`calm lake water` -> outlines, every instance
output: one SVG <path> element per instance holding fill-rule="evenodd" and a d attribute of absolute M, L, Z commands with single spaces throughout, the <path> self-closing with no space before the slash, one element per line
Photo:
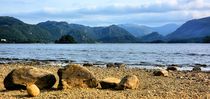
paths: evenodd
<path fill-rule="evenodd" d="M 86 62 L 97 63 L 120 62 L 128 64 L 180 64 L 184 65 L 197 64 L 197 63 L 210 65 L 210 44 L 0 44 L 0 57 L 1 61 L 5 61 L 6 58 L 13 59 L 24 59 L 47 60 L 71 60 L 77 63 L 82 63 Z"/>

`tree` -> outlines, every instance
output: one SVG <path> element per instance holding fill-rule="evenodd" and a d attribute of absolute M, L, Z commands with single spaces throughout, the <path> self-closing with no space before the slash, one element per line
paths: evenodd
<path fill-rule="evenodd" d="M 60 39 L 55 41 L 55 43 L 76 43 L 73 37 L 69 35 L 63 35 Z"/>

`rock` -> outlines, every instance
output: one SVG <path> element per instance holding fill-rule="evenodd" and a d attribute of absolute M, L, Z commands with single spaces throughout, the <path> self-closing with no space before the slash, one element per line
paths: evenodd
<path fill-rule="evenodd" d="M 123 63 L 114 63 L 115 67 L 121 68 L 125 68 L 127 66 Z"/>
<path fill-rule="evenodd" d="M 163 69 L 159 69 L 161 70 L 157 70 L 153 72 L 153 75 L 156 76 L 163 76 L 168 77 L 169 75 L 168 71 L 167 71 Z"/>
<path fill-rule="evenodd" d="M 157 64 L 156 67 L 165 67 L 165 65 L 159 64 Z"/>
<path fill-rule="evenodd" d="M 30 83 L 34 83 L 39 89 L 46 89 L 53 88 L 51 87 L 55 84 L 56 80 L 55 75 L 52 73 L 48 71 L 41 69 L 40 69 L 33 67 L 23 67 L 25 68 L 20 68 L 12 70 L 5 78 L 4 81 L 4 87 L 8 90 L 13 90 L 26 89 L 26 84 Z"/>
<path fill-rule="evenodd" d="M 206 93 L 208 94 L 204 95 L 202 99 L 210 99 L 210 93 Z"/>
<path fill-rule="evenodd" d="M 63 89 L 62 86 L 63 88 L 62 78 L 61 80 L 62 76 L 62 71 L 65 69 L 60 69 L 57 71 L 58 77 L 59 75 L 59 80 L 58 89 Z"/>
<path fill-rule="evenodd" d="M 27 84 L 26 87 L 28 95 L 34 97 L 38 96 L 40 93 L 40 91 L 38 87 L 34 84 Z"/>
<path fill-rule="evenodd" d="M 201 67 L 207 67 L 207 65 L 205 64 L 195 64 L 195 67 L 198 67 L 196 66 Z"/>
<path fill-rule="evenodd" d="M 201 70 L 202 69 L 198 66 L 195 67 L 191 70 L 193 71 L 200 72 Z"/>
<path fill-rule="evenodd" d="M 58 88 L 61 89 L 68 89 L 74 87 L 91 88 L 96 88 L 99 84 L 97 80 L 93 74 L 93 73 L 88 70 L 87 68 L 83 67 L 78 64 L 69 64 L 71 65 L 67 65 L 64 69 L 60 69 L 58 70 L 59 82 Z"/>
<path fill-rule="evenodd" d="M 94 65 L 90 63 L 86 63 L 82 65 L 86 67 L 90 67 L 94 66 Z"/>
<path fill-rule="evenodd" d="M 177 67 L 173 66 L 168 66 L 167 69 L 167 71 L 171 70 L 172 71 L 177 71 L 178 70 Z"/>
<path fill-rule="evenodd" d="M 118 85 L 120 83 L 120 79 L 112 77 L 108 77 L 110 78 L 106 78 L 101 81 L 100 82 L 101 88 L 104 89 L 115 89 Z"/>
<path fill-rule="evenodd" d="M 128 75 L 123 78 L 122 79 L 119 84 L 118 88 L 116 89 L 122 89 L 120 90 L 125 89 L 137 89 L 139 85 L 139 78 L 138 80 L 137 76 L 133 75 Z"/>
<path fill-rule="evenodd" d="M 115 68 L 115 67 L 114 63 L 109 63 L 105 66 L 108 68 L 113 68 L 111 67 Z"/>
<path fill-rule="evenodd" d="M 168 66 L 177 67 L 181 67 L 177 64 L 172 64 Z"/>
<path fill-rule="evenodd" d="M 113 68 L 111 67 L 116 68 L 116 67 L 119 68 L 125 68 L 126 65 L 122 63 L 109 63 L 105 66 L 108 68 Z"/>

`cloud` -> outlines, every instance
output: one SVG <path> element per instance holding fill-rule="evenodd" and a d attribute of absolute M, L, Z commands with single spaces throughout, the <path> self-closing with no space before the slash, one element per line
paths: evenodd
<path fill-rule="evenodd" d="M 174 23 L 179 23 L 184 22 L 193 18 L 199 18 L 203 17 L 210 16 L 210 0 L 155 0 L 151 1 L 145 0 L 105 0 L 101 1 L 95 0 L 90 0 L 86 1 L 82 0 L 75 1 L 63 0 L 43 0 L 45 1 L 39 0 L 3 0 L 2 2 L 7 5 L 1 4 L 0 5 L 2 7 L 0 10 L 0 15 L 7 15 L 16 17 L 28 22 L 37 23 L 41 21 L 52 20 L 58 20 L 71 22 L 84 24 L 89 25 L 111 24 L 126 23 L 149 24 L 149 25 L 154 24 L 161 24 L 173 22 Z M 10 3 L 12 2 L 17 2 L 17 4 Z"/>
<path fill-rule="evenodd" d="M 210 10 L 210 2 L 204 2 L 204 0 L 169 0 L 171 1 L 165 0 L 156 0 L 156 2 L 154 2 L 147 4 L 137 4 L 139 5 L 133 4 L 111 4 L 100 6 L 102 5 L 94 5 L 82 7 L 75 7 L 75 9 L 69 8 L 61 8 L 61 9 L 54 7 L 45 7 L 42 9 L 34 13 L 40 12 L 41 13 L 57 14 L 68 13 L 72 15 L 74 14 L 83 15 L 117 15 L 130 14 L 149 13 L 163 13 L 177 11 L 181 11 L 186 10 L 190 11 L 197 10 Z M 62 14 L 65 15 L 67 14 Z"/>

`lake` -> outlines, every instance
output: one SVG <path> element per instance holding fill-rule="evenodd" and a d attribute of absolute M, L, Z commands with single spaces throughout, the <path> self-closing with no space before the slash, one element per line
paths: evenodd
<path fill-rule="evenodd" d="M 149 65 L 147 66 L 159 64 L 165 65 L 172 64 L 188 65 L 187 66 L 195 64 L 203 64 L 210 65 L 210 44 L 0 44 L 0 56 L 1 62 L 16 60 L 31 60 L 29 59 L 38 60 L 45 60 L 66 61 L 70 60 L 76 63 L 84 63 L 88 62 L 93 63 L 103 64 L 111 62 L 120 62 L 132 65 Z"/>

